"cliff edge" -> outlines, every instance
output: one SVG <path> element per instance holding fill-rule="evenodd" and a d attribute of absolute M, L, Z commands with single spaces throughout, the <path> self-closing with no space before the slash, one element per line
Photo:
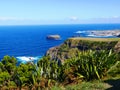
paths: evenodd
<path fill-rule="evenodd" d="M 94 50 L 108 50 L 112 49 L 116 52 L 120 52 L 120 38 L 82 38 L 78 37 L 80 38 L 71 38 L 67 39 L 64 43 L 59 46 L 50 48 L 46 53 L 46 56 L 49 55 L 52 61 L 53 60 L 60 60 L 62 62 L 67 59 L 77 56 L 80 51 L 91 50 L 89 49 Z"/>

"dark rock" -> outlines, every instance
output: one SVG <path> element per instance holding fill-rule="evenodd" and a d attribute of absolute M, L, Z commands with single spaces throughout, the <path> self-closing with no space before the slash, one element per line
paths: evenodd
<path fill-rule="evenodd" d="M 58 40 L 61 38 L 60 35 L 49 35 L 45 38 L 47 39 Z"/>
<path fill-rule="evenodd" d="M 116 36 L 116 37 L 120 37 L 120 34 Z"/>

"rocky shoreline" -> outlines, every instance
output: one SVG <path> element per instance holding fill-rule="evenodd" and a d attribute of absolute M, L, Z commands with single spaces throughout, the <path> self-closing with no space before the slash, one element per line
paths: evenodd
<path fill-rule="evenodd" d="M 94 36 L 111 36 L 120 37 L 120 30 L 100 30 L 98 31 L 90 31 L 89 33 Z"/>

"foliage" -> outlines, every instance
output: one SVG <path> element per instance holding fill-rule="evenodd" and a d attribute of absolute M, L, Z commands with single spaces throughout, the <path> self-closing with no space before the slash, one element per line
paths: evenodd
<path fill-rule="evenodd" d="M 86 81 L 97 79 L 101 79 L 109 73 L 114 71 L 115 70 L 114 74 L 119 73 L 119 64 L 114 64 L 117 63 L 118 63 L 117 59 L 117 54 L 111 51 L 113 50 L 108 51 L 102 50 L 96 51 L 88 50 L 90 51 L 76 52 L 78 53 L 77 57 L 75 54 L 75 57 L 64 61 L 64 63 L 60 63 L 59 61 L 52 60 L 51 61 L 49 56 L 41 58 L 37 63 L 37 64 L 32 63 L 34 62 L 29 62 L 25 64 L 22 63 L 16 67 L 17 61 L 14 57 L 6 56 L 1 60 L 0 65 L 0 87 L 4 88 L 5 89 L 15 88 L 24 89 L 28 89 L 39 90 L 44 88 L 51 89 L 55 89 L 59 87 L 54 87 L 52 87 L 57 85 L 59 86 L 60 83 L 62 83 L 62 85 L 77 84 Z M 71 87 L 69 86 L 65 88 L 68 89 L 74 90 L 75 87 L 77 89 L 82 87 L 77 86 Z M 115 69 L 110 69 L 113 67 L 115 67 Z M 61 87 L 58 88 L 61 90 Z"/>
<path fill-rule="evenodd" d="M 91 50 L 89 49 L 96 50 L 107 50 L 114 49 L 114 46 L 118 43 L 119 39 L 118 40 L 116 39 L 110 39 L 112 38 L 108 39 L 102 38 L 104 39 L 100 38 L 90 38 L 92 39 L 88 38 L 90 39 L 86 38 L 72 38 L 70 39 L 69 39 L 66 41 L 65 42 L 63 45 L 63 46 L 59 47 L 61 48 L 65 48 L 63 47 L 64 46 L 69 46 L 69 48 L 77 47 L 81 50 Z"/>
<path fill-rule="evenodd" d="M 4 56 L 4 57 L 1 62 L 2 62 L 2 63 L 4 66 L 5 70 L 6 70 L 11 74 L 13 74 L 15 69 L 16 69 L 16 66 L 17 62 L 16 58 L 12 57 L 11 57 L 7 55 L 8 56 Z"/>
<path fill-rule="evenodd" d="M 79 84 L 72 84 L 64 86 L 59 85 L 58 87 L 57 85 L 52 87 L 51 90 L 106 90 L 106 89 L 111 87 L 112 86 L 108 85 L 105 83 L 101 81 L 91 81 L 93 82 L 90 81 L 88 82 L 83 82 Z"/>
<path fill-rule="evenodd" d="M 114 52 L 113 54 L 111 49 L 110 52 L 106 52 L 105 50 L 99 51 L 90 51 L 92 50 L 88 51 L 80 52 L 78 57 L 76 57 L 72 59 L 66 60 L 67 61 L 63 64 L 67 67 L 66 69 L 68 70 L 72 68 L 74 68 L 71 70 L 74 70 L 74 76 L 78 75 L 79 74 L 82 78 L 83 76 L 86 80 L 99 79 L 100 79 L 107 74 L 107 72 L 114 63 L 116 62 L 117 56 Z"/>
<path fill-rule="evenodd" d="M 0 65 L 0 85 L 3 87 L 8 86 L 6 87 L 12 86 L 12 85 L 16 86 L 15 83 L 13 84 L 13 78 L 12 77 L 15 73 L 16 69 L 16 65 L 17 61 L 16 58 L 12 57 L 11 57 L 7 55 L 8 56 L 3 56 L 5 57 L 1 60 Z"/>
<path fill-rule="evenodd" d="M 10 75 L 8 72 L 1 72 L 0 75 L 0 84 L 3 86 L 8 85 L 8 83 L 10 79 L 11 76 Z"/>
<path fill-rule="evenodd" d="M 109 75 L 113 76 L 120 75 L 120 61 L 117 61 L 109 70 L 109 72 L 108 70 Z"/>
<path fill-rule="evenodd" d="M 34 82 L 32 76 L 33 78 L 33 76 L 36 71 L 34 64 L 30 63 L 26 63 L 28 64 L 20 64 L 17 69 L 17 73 L 19 81 L 18 84 L 19 82 L 23 85 L 21 86 L 31 86 L 35 83 L 32 82 Z"/>

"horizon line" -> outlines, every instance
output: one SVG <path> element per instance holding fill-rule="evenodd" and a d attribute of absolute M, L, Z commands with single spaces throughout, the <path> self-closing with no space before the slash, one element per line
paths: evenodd
<path fill-rule="evenodd" d="M 55 25 L 81 25 L 94 24 L 120 24 L 120 23 L 77 23 L 79 24 L 75 23 L 76 24 L 72 23 L 74 24 L 64 23 L 66 24 L 17 24 L 5 25 L 0 25 L 1 26 L 39 26 L 50 25 L 48 26 Z"/>

